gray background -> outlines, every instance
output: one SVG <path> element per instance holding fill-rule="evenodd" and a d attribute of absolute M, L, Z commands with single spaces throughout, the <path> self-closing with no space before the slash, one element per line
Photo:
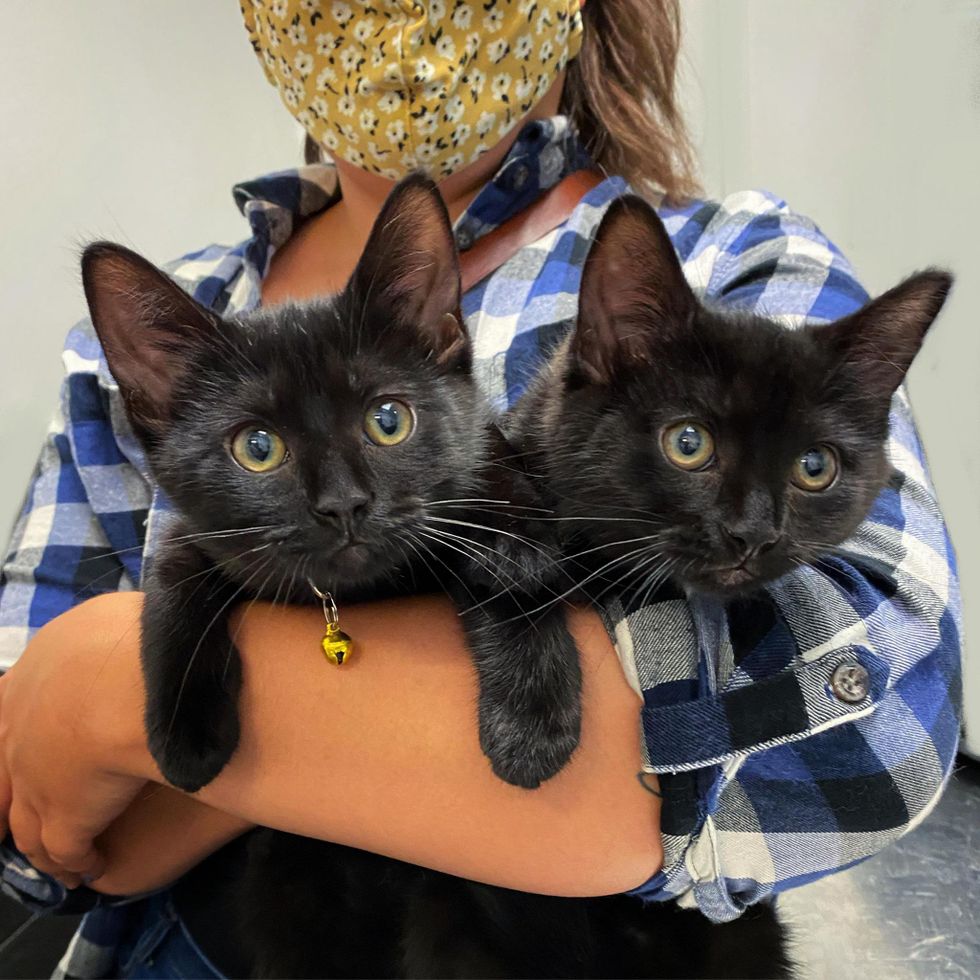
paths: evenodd
<path fill-rule="evenodd" d="M 918 266 L 946 263 L 959 274 L 958 290 L 913 372 L 911 390 L 934 474 L 959 554 L 969 628 L 980 637 L 980 506 L 976 489 L 980 472 L 980 338 L 973 312 L 980 308 L 979 248 L 976 229 L 980 204 L 980 2 L 973 0 L 688 0 L 683 89 L 701 152 L 705 187 L 712 196 L 745 187 L 769 187 L 817 221 L 852 260 L 869 290 L 881 291 Z M 0 196 L 5 234 L 0 238 L 0 326 L 3 356 L 0 389 L 0 527 L 12 520 L 56 399 L 63 334 L 84 310 L 76 269 L 79 244 L 97 236 L 123 241 L 160 262 L 212 241 L 236 241 L 247 233 L 228 193 L 233 182 L 296 162 L 300 135 L 253 59 L 234 0 L 169 0 L 165 3 L 88 0 L 85 4 L 0 2 Z M 980 753 L 980 658 L 967 661 L 967 697 L 973 706 L 969 745 Z"/>

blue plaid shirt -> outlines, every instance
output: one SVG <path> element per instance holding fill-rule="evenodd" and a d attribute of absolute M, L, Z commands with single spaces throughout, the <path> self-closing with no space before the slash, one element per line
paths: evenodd
<path fill-rule="evenodd" d="M 664 869 L 636 892 L 644 898 L 699 906 L 713 920 L 731 919 L 749 904 L 866 859 L 922 821 L 936 803 L 953 762 L 958 737 L 959 607 L 954 560 L 903 389 L 894 398 L 889 452 L 896 474 L 841 556 L 783 578 L 755 598 L 728 605 L 670 600 L 632 609 L 614 600 L 603 610 L 627 678 L 641 694 L 646 769 L 661 775 Z M 72 329 L 64 351 L 67 381 L 3 569 L 0 599 L 0 663 L 13 664 L 35 630 L 82 599 L 110 590 L 139 588 L 142 557 L 155 546 L 159 501 L 89 322 Z M 690 281 L 701 295 L 731 307 L 761 311 L 792 326 L 847 315 L 867 300 L 848 263 L 817 227 L 770 194 L 753 191 L 659 209 Z M 582 266 L 594 231 L 608 203 L 628 190 L 623 180 L 611 176 L 587 194 L 564 224 L 522 250 L 466 295 L 463 304 L 481 381 L 500 410 L 514 403 L 540 363 L 540 352 L 574 324 Z M 334 170 L 317 164 L 237 186 L 234 197 L 252 229 L 249 239 L 233 247 L 212 245 L 172 263 L 168 271 L 202 303 L 226 315 L 255 308 L 272 256 L 304 218 L 330 205 L 336 190 Z M 527 126 L 498 172 L 455 225 L 457 240 L 464 249 L 586 161 L 563 117 Z M 128 905 L 100 904 L 88 915 L 61 967 L 69 976 L 111 975 L 116 944 L 135 906 Z M 7 849 L 3 869 L 4 888 L 42 907 L 76 907 L 90 897 L 83 889 L 71 896 Z M 834 672 L 858 664 L 867 672 L 867 692 L 842 699 Z"/>

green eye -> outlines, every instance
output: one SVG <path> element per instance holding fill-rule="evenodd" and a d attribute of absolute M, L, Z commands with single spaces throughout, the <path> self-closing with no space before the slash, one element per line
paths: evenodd
<path fill-rule="evenodd" d="M 669 462 L 682 469 L 691 471 L 703 468 L 714 458 L 714 441 L 710 432 L 699 422 L 692 420 L 686 420 L 668 427 L 663 432 L 661 438 L 662 449 Z"/>
<path fill-rule="evenodd" d="M 378 446 L 390 447 L 404 442 L 413 432 L 415 425 L 415 418 L 411 408 L 403 402 L 390 399 L 385 399 L 377 402 L 368 409 L 364 419 L 364 431 L 368 438 Z"/>
<path fill-rule="evenodd" d="M 791 477 L 793 483 L 801 489 L 812 492 L 820 492 L 830 487 L 836 479 L 839 469 L 836 453 L 829 446 L 818 446 L 809 450 L 796 460 Z"/>
<path fill-rule="evenodd" d="M 267 473 L 281 466 L 286 456 L 286 447 L 280 436 L 273 431 L 254 427 L 246 427 L 237 433 L 231 443 L 231 456 L 244 469 L 253 473 Z"/>

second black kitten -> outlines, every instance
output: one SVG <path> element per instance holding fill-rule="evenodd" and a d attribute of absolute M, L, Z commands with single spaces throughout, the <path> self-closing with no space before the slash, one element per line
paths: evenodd
<path fill-rule="evenodd" d="M 638 197 L 624 197 L 613 202 L 600 225 L 584 269 L 576 330 L 558 349 L 512 415 L 508 429 L 563 528 L 569 567 L 587 596 L 612 591 L 640 604 L 668 579 L 690 592 L 730 598 L 750 591 L 828 553 L 845 541 L 868 513 L 892 473 L 886 454 L 891 400 L 943 304 L 952 282 L 950 274 L 934 269 L 911 277 L 851 315 L 833 323 L 789 329 L 765 317 L 703 305 L 688 285 L 670 239 L 653 209 Z"/>

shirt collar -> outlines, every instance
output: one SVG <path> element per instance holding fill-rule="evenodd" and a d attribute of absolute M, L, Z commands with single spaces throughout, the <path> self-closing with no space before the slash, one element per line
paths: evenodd
<path fill-rule="evenodd" d="M 479 238 L 527 207 L 570 172 L 589 166 L 590 161 L 565 116 L 556 116 L 526 124 L 493 178 L 480 192 L 457 220 L 454 228 L 459 246 L 464 251 Z M 253 238 L 246 248 L 246 255 L 263 277 L 273 253 L 284 244 L 304 220 L 335 203 L 339 196 L 336 170 L 331 163 L 318 163 L 273 173 L 236 185 L 233 190 L 234 201 L 251 226 Z"/>

